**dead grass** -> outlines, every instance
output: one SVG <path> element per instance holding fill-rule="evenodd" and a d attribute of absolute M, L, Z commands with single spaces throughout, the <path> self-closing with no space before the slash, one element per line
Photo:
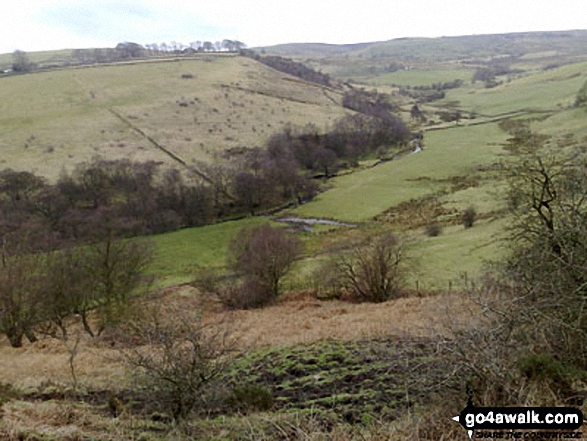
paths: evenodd
<path fill-rule="evenodd" d="M 441 412 L 431 412 L 424 418 L 409 415 L 394 422 L 382 422 L 375 420 L 364 426 L 360 425 L 351 426 L 334 420 L 335 426 L 331 428 L 320 414 L 304 413 L 258 414 L 247 416 L 236 416 L 204 422 L 200 421 L 187 425 L 173 427 L 164 432 L 151 422 L 128 418 L 124 415 L 117 419 L 107 418 L 85 407 L 69 403 L 53 402 L 37 403 L 15 402 L 5 406 L 5 417 L 0 429 L 0 435 L 9 440 L 29 439 L 28 434 L 34 434 L 32 439 L 38 439 L 38 435 L 48 439 L 64 439 L 129 440 L 133 439 L 152 440 L 172 439 L 177 440 L 189 440 L 193 439 L 210 440 L 226 439 L 260 441 L 280 440 L 329 441 L 349 441 L 354 440 L 381 441 L 427 440 L 444 441 L 462 438 L 466 436 L 461 426 L 450 420 L 449 416 Z"/>
<path fill-rule="evenodd" d="M 327 339 L 340 340 L 357 340 L 388 336 L 401 336 L 428 337 L 448 333 L 447 322 L 447 311 L 451 305 L 462 305 L 466 303 L 455 294 L 433 297 L 400 299 L 378 304 L 355 304 L 339 301 L 320 301 L 315 299 L 297 300 L 287 302 L 259 310 L 233 312 L 231 319 L 242 342 L 254 347 L 280 346 L 314 342 Z"/>
<path fill-rule="evenodd" d="M 403 298 L 378 304 L 368 303 L 360 304 L 337 300 L 318 300 L 313 292 L 288 293 L 277 304 L 260 309 L 236 311 L 223 311 L 219 301 L 209 296 L 201 296 L 196 289 L 188 287 L 168 289 L 164 295 L 166 308 L 197 308 L 205 310 L 205 319 L 217 321 L 223 319 L 232 327 L 234 336 L 244 348 L 255 348 L 293 345 L 303 343 L 311 343 L 323 340 L 362 340 L 371 338 L 395 336 L 424 337 L 432 337 L 440 335 L 449 335 L 453 328 L 467 325 L 474 313 L 475 307 L 468 298 L 460 293 L 446 293 L 433 296 Z"/>
<path fill-rule="evenodd" d="M 69 366 L 69 359 L 70 355 L 64 342 L 53 339 L 43 339 L 33 344 L 27 344 L 17 350 L 11 347 L 4 336 L 0 340 L 0 378 L 4 381 L 22 389 L 38 388 L 49 383 L 53 383 L 69 387 L 73 384 Z M 95 389 L 114 388 L 118 389 L 123 386 L 125 377 L 123 367 L 114 361 L 116 353 L 115 349 L 109 349 L 101 347 L 87 337 L 82 335 L 79 352 L 75 359 L 76 373 L 79 383 L 88 388 Z"/>
<path fill-rule="evenodd" d="M 263 309 L 244 311 L 225 311 L 214 297 L 200 294 L 195 288 L 185 286 L 170 288 L 156 294 L 146 303 L 160 305 L 164 318 L 173 320 L 172 311 L 179 309 L 202 310 L 204 321 L 223 321 L 229 323 L 241 349 L 246 351 L 264 348 L 314 343 L 323 340 L 360 340 L 382 337 L 431 337 L 439 335 L 449 335 L 454 326 L 466 326 L 471 319 L 473 306 L 459 293 L 413 298 L 404 298 L 380 304 L 355 304 L 342 301 L 319 301 L 311 292 L 289 293 L 277 304 Z M 143 433 L 147 434 L 145 439 L 188 439 L 183 429 L 156 427 L 157 423 L 125 413 L 114 419 L 104 407 L 70 400 L 31 401 L 30 396 L 25 400 L 16 400 L 3 405 L 3 417 L 0 421 L 0 439 L 28 439 L 28 435 L 53 439 L 135 439 Z M 416 433 L 427 434 L 417 439 L 451 439 L 430 437 L 430 421 L 402 420 L 396 424 L 375 422 L 367 427 L 339 425 L 327 430 L 303 418 L 296 423 L 290 415 L 271 414 L 210 421 L 196 430 L 207 439 L 219 439 L 239 433 L 238 439 L 280 439 L 282 429 L 292 434 L 292 439 L 319 440 L 349 440 L 354 439 L 385 440 L 405 439 Z M 68 364 L 69 352 L 65 342 L 47 338 L 19 349 L 11 348 L 3 337 L 0 341 L 0 379 L 25 392 L 71 389 L 72 381 Z M 112 345 L 115 340 L 107 336 L 93 340 L 82 334 L 80 352 L 76 360 L 78 382 L 82 389 L 116 393 L 130 387 L 131 381 L 122 365 L 116 361 L 117 351 Z M 245 429 L 251 437 L 239 437 Z"/>
<path fill-rule="evenodd" d="M 103 410 L 84 403 L 50 400 L 52 401 L 34 402 L 16 401 L 6 404 L 3 409 L 4 416 L 0 424 L 0 439 L 5 440 L 42 439 L 55 440 L 130 440 L 137 439 L 152 440 L 163 438 L 148 436 L 141 438 L 141 433 L 157 433 L 163 429 L 157 424 L 147 420 L 140 420 L 129 415 L 123 414 L 117 418 L 108 417 Z"/>
<path fill-rule="evenodd" d="M 223 311 L 218 301 L 208 296 L 202 296 L 196 289 L 189 287 L 167 289 L 152 301 L 162 306 L 163 313 L 181 308 L 205 311 L 204 320 L 228 322 L 233 331 L 233 336 L 244 350 L 277 346 L 284 346 L 328 340 L 358 340 L 390 336 L 430 337 L 438 335 L 447 335 L 450 331 L 449 323 L 455 323 L 460 320 L 464 325 L 470 316 L 473 306 L 459 294 L 445 294 L 429 297 L 400 299 L 378 304 L 357 304 L 341 301 L 320 301 L 308 293 L 283 299 L 280 303 L 263 309 L 240 311 Z M 20 349 L 11 348 L 6 338 L 2 337 L 0 341 L 0 379 L 20 388 L 36 388 L 49 382 L 70 386 L 72 381 L 68 363 L 69 355 L 66 343 L 53 339 L 43 339 L 34 344 L 26 344 Z M 79 355 L 75 359 L 76 372 L 80 384 L 84 387 L 97 390 L 122 388 L 128 383 L 123 366 L 116 362 L 117 352 L 108 338 L 92 340 L 82 333 Z"/>

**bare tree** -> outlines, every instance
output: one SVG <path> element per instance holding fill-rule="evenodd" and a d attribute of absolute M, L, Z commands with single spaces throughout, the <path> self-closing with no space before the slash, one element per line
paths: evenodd
<path fill-rule="evenodd" d="M 403 248 L 400 240 L 394 234 L 386 233 L 374 239 L 369 245 L 357 247 L 348 254 L 344 254 L 340 257 L 338 265 L 345 285 L 353 292 L 355 297 L 361 301 L 383 302 L 399 296 L 404 279 L 403 258 Z"/>
<path fill-rule="evenodd" d="M 141 342 L 140 346 L 121 350 L 122 357 L 144 386 L 151 402 L 163 411 L 168 412 L 176 419 L 186 418 L 199 407 L 205 407 L 205 389 L 226 370 L 234 352 L 234 346 L 230 339 L 230 329 L 223 323 L 203 324 L 199 313 L 177 309 L 165 313 L 174 320 L 165 321 L 157 312 L 149 318 L 129 324 Z"/>
<path fill-rule="evenodd" d="M 576 383 L 581 381 L 587 358 L 587 247 L 584 239 L 587 235 L 587 160 L 584 149 L 573 147 L 562 151 L 550 144 L 547 138 L 517 128 L 507 147 L 513 154 L 504 165 L 508 175 L 510 204 L 513 217 L 509 230 L 508 252 L 504 259 L 489 268 L 490 272 L 478 283 L 468 287 L 482 314 L 471 328 L 457 333 L 454 348 L 460 363 L 474 381 L 483 401 L 496 405 L 532 402 L 536 404 L 537 400 L 549 405 L 577 396 Z"/>
<path fill-rule="evenodd" d="M 229 248 L 229 264 L 234 270 L 243 275 L 248 284 L 254 285 L 256 290 L 265 291 L 260 306 L 277 298 L 280 292 L 280 281 L 289 270 L 292 264 L 301 251 L 301 241 L 294 236 L 288 235 L 280 229 L 272 227 L 267 223 L 255 228 L 241 230 L 232 241 Z"/>
<path fill-rule="evenodd" d="M 23 73 L 29 72 L 34 69 L 35 65 L 29 59 L 27 55 L 24 51 L 19 50 L 15 50 L 12 55 L 13 62 L 12 67 L 13 71 Z"/>
<path fill-rule="evenodd" d="M 32 223 L 26 223 L 15 228 L 1 221 L 5 220 L 0 218 L 0 332 L 5 333 L 13 347 L 21 347 L 24 335 L 31 342 L 36 341 L 34 328 L 37 323 L 44 318 L 43 304 L 45 283 L 48 273 L 47 257 L 46 252 L 53 245 L 50 236 L 42 226 Z"/>

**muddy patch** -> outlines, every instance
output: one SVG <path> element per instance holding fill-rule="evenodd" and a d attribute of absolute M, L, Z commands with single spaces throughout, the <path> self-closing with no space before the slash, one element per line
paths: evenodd
<path fill-rule="evenodd" d="M 339 342 L 333 341 L 264 352 L 254 355 L 239 363 L 231 375 L 232 381 L 239 381 L 269 390 L 273 397 L 275 410 L 320 410 L 334 412 L 350 423 L 364 422 L 376 414 L 377 418 L 396 419 L 407 409 L 428 403 L 448 369 L 435 355 L 435 346 L 427 341 L 372 340 L 360 342 Z"/>

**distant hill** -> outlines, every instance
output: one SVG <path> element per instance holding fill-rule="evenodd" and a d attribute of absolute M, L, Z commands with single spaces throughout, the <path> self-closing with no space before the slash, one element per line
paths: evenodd
<path fill-rule="evenodd" d="M 273 46 L 253 48 L 253 50 L 260 51 L 265 51 L 267 54 L 285 56 L 311 56 L 338 55 L 361 50 L 381 42 L 366 42 L 368 43 L 346 44 L 339 45 L 335 44 L 315 43 L 296 43 L 282 44 Z"/>
<path fill-rule="evenodd" d="M 385 58 L 405 61 L 434 62 L 503 56 L 524 57 L 532 54 L 552 57 L 587 56 L 587 30 L 570 30 L 572 31 L 531 32 L 432 38 L 402 38 L 379 42 L 339 45 L 311 43 L 285 44 L 260 48 L 268 54 L 303 57 L 344 55 L 368 59 L 380 59 Z"/>
<path fill-rule="evenodd" d="M 471 80 L 476 69 L 490 67 L 498 71 L 516 73 L 549 69 L 563 65 L 587 60 L 587 29 L 549 32 L 530 32 L 431 38 L 400 38 L 387 41 L 339 45 L 311 43 L 288 44 L 257 48 L 262 53 L 290 57 L 332 77 L 372 86 L 398 85 L 429 86 L 434 83 L 458 80 Z"/>

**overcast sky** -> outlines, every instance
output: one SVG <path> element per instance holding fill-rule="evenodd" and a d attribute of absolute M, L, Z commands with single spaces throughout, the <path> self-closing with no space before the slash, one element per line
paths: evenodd
<path fill-rule="evenodd" d="M 187 43 L 197 40 L 239 39 L 250 46 L 269 45 L 292 42 L 353 43 L 419 36 L 428 37 L 547 30 L 587 29 L 587 2 L 583 0 L 372 0 L 355 1 L 333 0 L 101 0 L 0 0 L 0 54 L 18 49 L 29 51 L 66 48 L 111 47 L 122 41 L 132 41 L 143 44 L 176 41 Z"/>

